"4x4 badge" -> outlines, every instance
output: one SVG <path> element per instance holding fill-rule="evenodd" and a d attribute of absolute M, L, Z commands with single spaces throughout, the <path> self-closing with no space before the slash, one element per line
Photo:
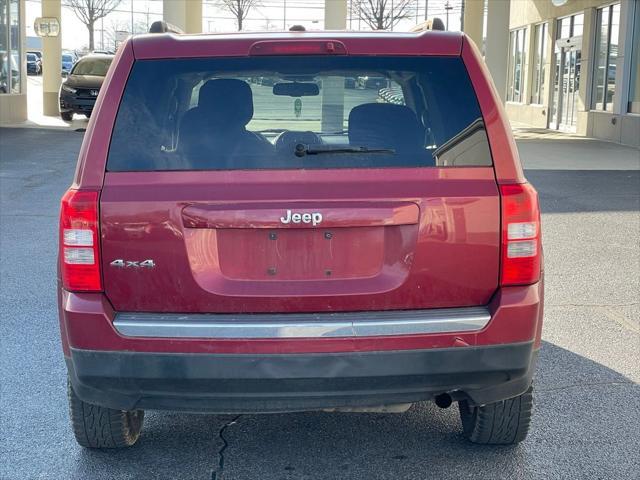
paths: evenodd
<path fill-rule="evenodd" d="M 140 261 L 132 261 L 120 259 L 116 259 L 110 263 L 110 266 L 121 268 L 155 268 L 155 262 L 151 259 Z"/>

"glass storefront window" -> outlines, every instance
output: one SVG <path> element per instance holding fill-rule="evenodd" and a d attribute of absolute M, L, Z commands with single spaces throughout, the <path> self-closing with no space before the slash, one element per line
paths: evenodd
<path fill-rule="evenodd" d="M 13 93 L 20 93 L 21 89 L 20 74 L 21 59 L 20 38 L 19 13 L 19 0 L 0 0 L 0 94 Z"/>
<path fill-rule="evenodd" d="M 572 28 L 571 37 L 573 37 L 582 36 L 583 32 L 584 24 L 584 14 L 578 14 L 573 16 L 572 17 Z"/>
<path fill-rule="evenodd" d="M 635 5 L 635 9 L 632 36 L 631 69 L 628 111 L 632 113 L 636 113 L 640 114 L 640 3 Z"/>
<path fill-rule="evenodd" d="M 510 31 L 509 62 L 508 80 L 507 91 L 507 101 L 518 102 L 523 102 L 524 75 L 525 53 L 525 38 L 526 28 Z"/>
<path fill-rule="evenodd" d="M 542 104 L 544 100 L 544 93 L 546 69 L 547 31 L 547 23 L 535 25 L 535 34 L 534 66 L 533 89 L 531 97 L 531 103 L 536 104 Z"/>
<path fill-rule="evenodd" d="M 597 10 L 596 33 L 596 39 L 592 109 L 607 111 L 612 111 L 615 92 L 615 81 L 617 68 L 620 16 L 620 4 L 615 4 Z"/>
<path fill-rule="evenodd" d="M 557 24 L 557 32 L 556 39 L 566 39 L 574 37 L 582 36 L 584 27 L 584 14 L 580 13 L 564 18 L 558 19 Z"/>
<path fill-rule="evenodd" d="M 569 38 L 571 30 L 571 17 L 567 17 L 558 20 L 557 37 L 558 39 L 563 38 Z"/>

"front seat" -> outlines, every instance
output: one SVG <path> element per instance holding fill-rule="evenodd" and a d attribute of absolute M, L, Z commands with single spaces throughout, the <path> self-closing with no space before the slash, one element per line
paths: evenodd
<path fill-rule="evenodd" d="M 215 169 L 256 168 L 272 155 L 274 150 L 270 142 L 260 135 L 247 130 L 246 126 L 253 117 L 253 100 L 251 88 L 246 82 L 236 79 L 215 79 L 205 82 L 200 88 L 197 106 L 184 113 L 180 125 L 178 143 L 178 149 L 194 169 Z"/>

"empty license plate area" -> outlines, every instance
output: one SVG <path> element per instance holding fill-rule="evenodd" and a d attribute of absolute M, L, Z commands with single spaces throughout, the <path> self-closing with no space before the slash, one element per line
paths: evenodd
<path fill-rule="evenodd" d="M 305 228 L 261 229 L 217 229 L 217 237 L 220 271 L 226 278 L 241 280 L 304 280 L 365 278 L 377 275 L 385 264 L 385 237 L 401 226 L 391 226 L 389 227 L 358 227 L 309 229 Z"/>

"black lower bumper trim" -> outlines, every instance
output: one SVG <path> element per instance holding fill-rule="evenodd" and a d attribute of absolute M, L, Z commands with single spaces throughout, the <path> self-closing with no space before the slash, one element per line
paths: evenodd
<path fill-rule="evenodd" d="M 73 387 L 80 398 L 86 402 L 124 410 L 153 409 L 216 413 L 258 413 L 313 410 L 344 407 L 368 407 L 406 403 L 431 399 L 436 395 L 447 392 L 456 399 L 465 398 L 476 404 L 485 404 L 517 396 L 530 386 L 536 355 L 532 343 L 424 350 L 317 354 L 192 354 L 92 351 L 73 349 L 67 364 Z"/>

